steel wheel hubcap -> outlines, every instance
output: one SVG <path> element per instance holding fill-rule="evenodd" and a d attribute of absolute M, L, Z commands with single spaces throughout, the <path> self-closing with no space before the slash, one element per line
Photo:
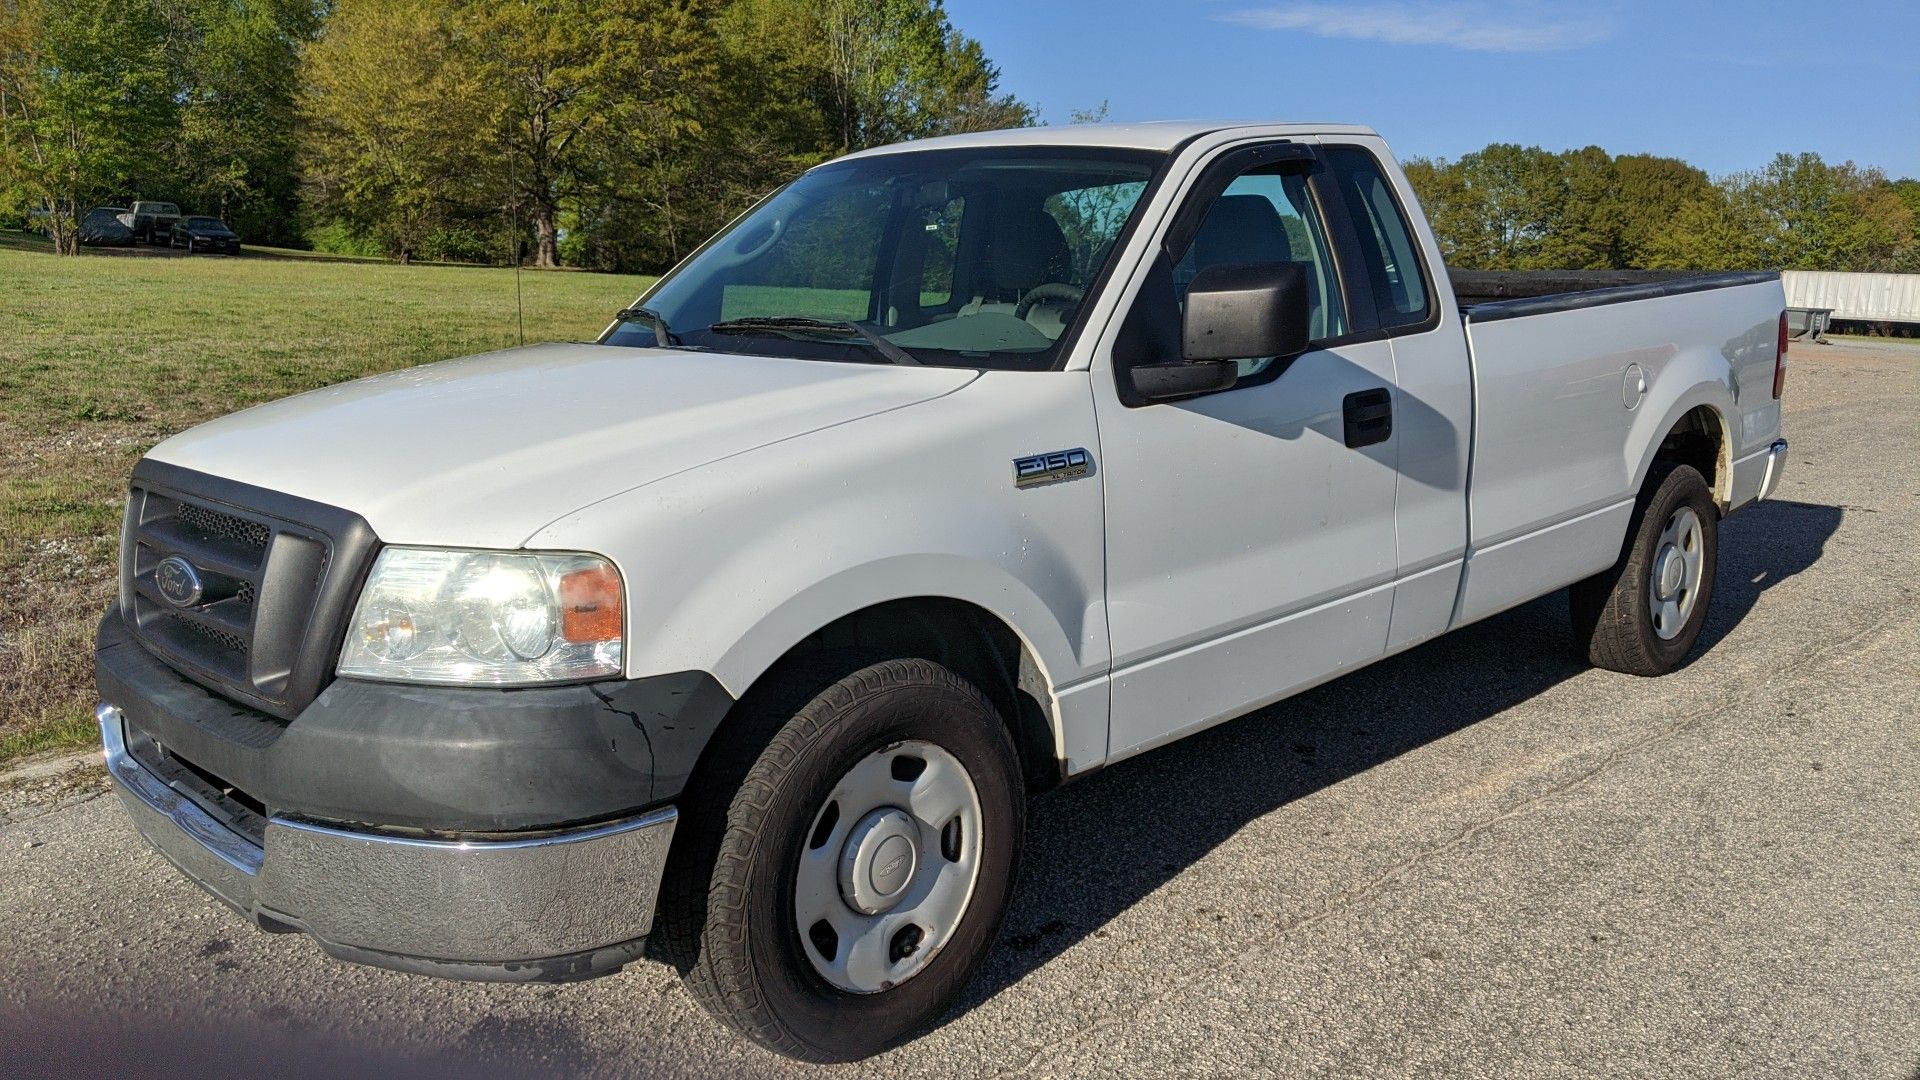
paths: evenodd
<path fill-rule="evenodd" d="M 1704 554 L 1704 534 L 1701 519 L 1691 507 L 1681 507 L 1669 517 L 1658 540 L 1649 576 L 1650 610 L 1654 631 L 1665 641 L 1678 636 L 1687 624 L 1697 603 L 1703 578 Z"/>
<path fill-rule="evenodd" d="M 860 760 L 841 778 L 813 820 L 795 879 L 794 911 L 802 947 L 817 973 L 839 989 L 856 993 L 880 993 L 921 972 L 951 937 L 964 915 L 977 881 L 981 847 L 981 807 L 971 776 L 955 757 L 932 742 L 910 741 L 888 746 Z"/>
<path fill-rule="evenodd" d="M 916 827 L 911 817 L 899 809 L 874 810 L 857 825 L 845 842 L 840 869 L 840 888 L 842 899 L 859 913 L 875 916 L 892 908 L 912 881 L 919 859 Z"/>

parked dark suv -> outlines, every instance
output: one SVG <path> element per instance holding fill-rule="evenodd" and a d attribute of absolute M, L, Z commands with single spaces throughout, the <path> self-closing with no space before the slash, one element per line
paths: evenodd
<path fill-rule="evenodd" d="M 185 246 L 190 254 L 197 252 L 223 252 L 229 254 L 238 254 L 240 247 L 239 237 L 219 219 L 205 216 L 187 216 L 179 220 L 172 228 L 170 236 L 170 246 L 177 247 Z"/>

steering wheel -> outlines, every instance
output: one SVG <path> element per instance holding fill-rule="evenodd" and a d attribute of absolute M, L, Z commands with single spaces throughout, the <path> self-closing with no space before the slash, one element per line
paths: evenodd
<path fill-rule="evenodd" d="M 1060 301 L 1070 304 L 1078 304 L 1084 297 L 1084 290 L 1068 284 L 1060 283 L 1045 283 L 1032 288 L 1022 295 L 1015 307 L 1014 314 L 1016 318 L 1025 319 L 1033 306 L 1040 301 L 1049 300 Z"/>

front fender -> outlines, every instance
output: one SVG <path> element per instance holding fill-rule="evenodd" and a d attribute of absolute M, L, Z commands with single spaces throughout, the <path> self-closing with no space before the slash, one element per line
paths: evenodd
<path fill-rule="evenodd" d="M 1051 604 L 1027 583 L 995 563 L 952 553 L 927 553 L 880 558 L 843 569 L 826 579 L 803 588 L 739 631 L 733 644 L 714 663 L 713 674 L 726 686 L 743 690 L 809 634 L 843 617 L 885 602 L 917 598 L 940 598 L 967 602 L 995 614 L 1016 633 L 1054 686 L 1054 672 L 1080 669 L 1074 642 L 1083 635 L 1086 618 L 1103 614 L 1094 604 L 1073 613 L 1073 624 L 1064 623 L 1054 605 L 1077 602 L 1057 595 Z"/>
<path fill-rule="evenodd" d="M 988 373 L 958 392 L 743 453 L 636 488 L 561 518 L 528 540 L 527 547 L 597 551 L 617 562 L 627 583 L 628 674 L 707 671 L 737 697 L 800 641 L 841 617 L 888 600 L 933 596 L 965 601 L 995 614 L 1021 638 L 1048 681 L 1058 748 L 1072 771 L 1099 763 L 1106 746 L 1105 677 L 1111 658 L 1106 631 L 1101 479 L 1098 475 L 1024 490 L 1013 487 L 1012 460 L 1040 451 L 1097 446 L 1086 372 Z"/>

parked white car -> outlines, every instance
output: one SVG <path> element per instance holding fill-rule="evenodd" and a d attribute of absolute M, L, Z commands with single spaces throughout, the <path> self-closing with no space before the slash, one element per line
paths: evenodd
<path fill-rule="evenodd" d="M 1683 664 L 1709 611 L 1720 519 L 1771 492 L 1781 473 L 1782 288 L 1772 273 L 1681 277 L 1537 297 L 1527 277 L 1475 275 L 1483 301 L 1455 289 L 1413 193 L 1379 137 L 1359 127 L 1158 124 L 998 131 L 866 151 L 818 167 L 776 192 L 662 279 L 594 343 L 539 345 L 370 378 L 246 411 L 167 439 L 135 467 L 125 527 L 121 595 L 99 630 L 100 721 L 111 771 L 140 830 L 190 876 L 264 927 L 305 931 L 336 957 L 465 979 L 572 979 L 637 959 L 649 933 L 713 1014 L 766 1047 L 809 1060 L 854 1059 L 902 1042 L 940 1014 L 981 964 L 1006 914 L 1022 845 L 1025 793 L 1093 772 L 1554 590 L 1572 586 L 1571 647 L 1603 666 L 1652 677 Z"/>

